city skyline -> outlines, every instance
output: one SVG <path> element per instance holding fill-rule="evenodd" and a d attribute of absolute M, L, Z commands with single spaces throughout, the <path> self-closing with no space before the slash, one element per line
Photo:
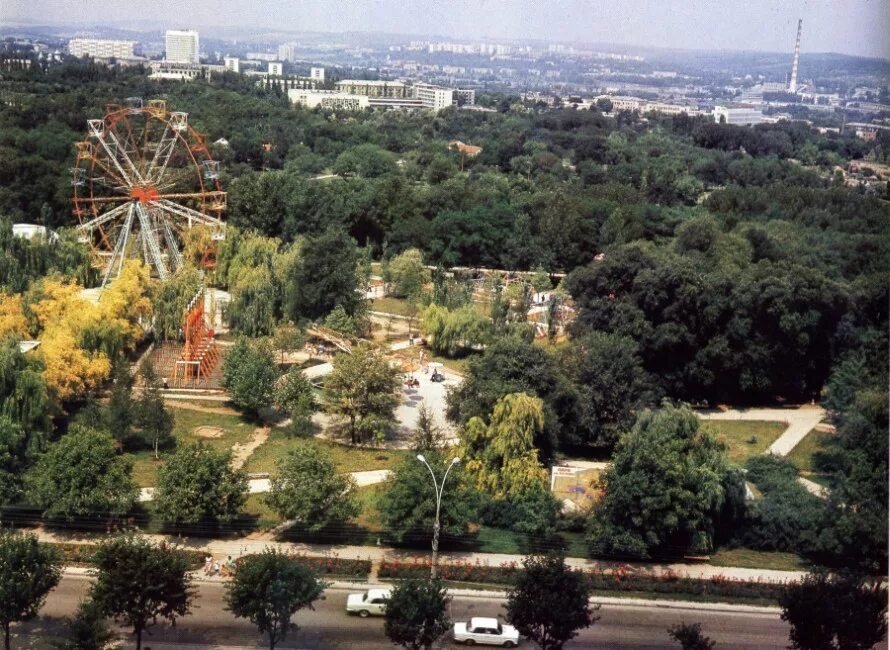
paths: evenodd
<path fill-rule="evenodd" d="M 340 33 L 349 31 L 423 35 L 467 40 L 494 39 L 528 39 L 684 49 L 783 52 L 792 50 L 798 19 L 804 19 L 802 53 L 831 52 L 890 59 L 890 5 L 872 0 L 856 0 L 840 3 L 811 0 L 793 0 L 782 4 L 765 0 L 750 0 L 744 12 L 730 11 L 730 5 L 699 0 L 670 5 L 645 0 L 619 5 L 568 0 L 557 0 L 545 6 L 525 0 L 510 3 L 499 0 L 440 2 L 421 0 L 402 6 L 393 0 L 345 3 L 333 12 L 329 3 L 268 1 L 251 5 L 223 0 L 195 0 L 184 5 L 173 0 L 161 0 L 140 8 L 138 17 L 132 14 L 132 5 L 123 1 L 9 0 L 0 7 L 0 25 L 18 23 L 49 25 L 102 25 L 133 28 L 151 23 L 169 29 L 190 28 L 208 31 L 237 28 L 247 35 L 251 30 L 257 34 L 283 30 Z"/>

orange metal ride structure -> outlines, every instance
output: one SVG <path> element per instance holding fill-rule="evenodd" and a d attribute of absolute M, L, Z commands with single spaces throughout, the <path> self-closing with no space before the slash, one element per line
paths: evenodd
<path fill-rule="evenodd" d="M 102 286 L 121 273 L 126 258 L 141 258 L 161 282 L 183 267 L 182 241 L 184 232 L 196 226 L 208 228 L 210 244 L 200 254 L 199 266 L 210 269 L 215 263 L 217 243 L 225 237 L 226 194 L 220 187 L 219 161 L 213 160 L 204 137 L 189 124 L 187 113 L 167 110 L 166 100 L 130 97 L 122 104 L 107 104 L 104 118 L 87 120 L 88 134 L 76 147 L 76 156 L 72 170 L 73 212 L 79 223 L 77 227 L 80 241 L 90 246 L 97 266 L 103 270 Z M 204 290 L 203 285 L 185 309 L 182 328 L 184 343 L 172 376 L 174 387 L 196 387 L 205 382 L 220 357 L 213 330 L 206 324 L 204 310 Z"/>
<path fill-rule="evenodd" d="M 183 328 L 184 343 L 180 358 L 175 364 L 172 385 L 177 388 L 195 388 L 205 384 L 210 374 L 220 359 L 220 353 L 214 337 L 214 332 L 207 324 L 205 318 L 205 292 L 202 286 L 190 302 L 184 313 Z"/>

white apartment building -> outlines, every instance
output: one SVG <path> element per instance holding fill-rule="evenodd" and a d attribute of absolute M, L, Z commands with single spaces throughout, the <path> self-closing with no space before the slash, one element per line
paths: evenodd
<path fill-rule="evenodd" d="M 325 68 L 321 67 L 312 67 L 310 70 L 310 79 L 323 83 L 325 79 Z"/>
<path fill-rule="evenodd" d="M 199 36 L 197 31 L 191 30 L 167 30 L 165 39 L 166 47 L 165 60 L 175 63 L 188 63 L 199 64 Z"/>
<path fill-rule="evenodd" d="M 240 59 L 237 57 L 230 57 L 226 56 L 228 57 L 224 57 L 224 65 L 225 69 L 236 73 L 240 73 Z"/>
<path fill-rule="evenodd" d="M 370 107 L 370 99 L 366 96 L 327 90 L 292 89 L 288 89 L 288 98 L 292 104 L 313 108 L 319 107 L 337 110 L 344 110 L 355 111 Z"/>
<path fill-rule="evenodd" d="M 273 76 L 283 76 L 283 63 L 279 62 L 268 62 L 267 74 Z"/>
<path fill-rule="evenodd" d="M 68 44 L 69 54 L 77 57 L 90 56 L 96 58 L 134 58 L 135 41 L 104 40 L 102 39 L 71 39 Z"/>
<path fill-rule="evenodd" d="M 296 60 L 296 45 L 289 43 L 279 45 L 278 50 L 278 59 L 282 61 L 286 61 L 293 62 Z"/>
<path fill-rule="evenodd" d="M 456 99 L 454 95 L 454 91 L 450 89 L 423 83 L 418 83 L 413 86 L 414 92 L 414 97 L 419 100 L 424 108 L 435 110 L 439 110 L 451 106 L 456 103 Z"/>
<path fill-rule="evenodd" d="M 749 105 L 729 105 L 727 106 L 715 106 L 713 110 L 714 121 L 717 123 L 722 123 L 735 125 L 750 126 L 758 124 L 763 121 L 763 113 L 758 109 Z"/>

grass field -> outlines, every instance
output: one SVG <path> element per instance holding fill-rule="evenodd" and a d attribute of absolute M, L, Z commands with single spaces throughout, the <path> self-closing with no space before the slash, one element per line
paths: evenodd
<path fill-rule="evenodd" d="M 715 420 L 702 422 L 704 426 L 714 433 L 716 437 L 726 445 L 729 461 L 736 464 L 743 464 L 747 458 L 764 453 L 786 428 L 784 424 L 779 422 L 748 420 Z"/>
<path fill-rule="evenodd" d="M 807 570 L 809 566 L 803 559 L 792 553 L 773 551 L 761 551 L 743 548 L 722 548 L 711 555 L 710 565 L 717 566 L 751 568 L 771 570 L 796 571 Z"/>
<path fill-rule="evenodd" d="M 410 315 L 410 308 L 408 303 L 405 299 L 401 299 L 387 296 L 388 297 L 376 298 L 371 301 L 370 310 L 405 316 Z"/>
<path fill-rule="evenodd" d="M 403 457 L 410 452 L 402 450 L 381 450 L 358 448 L 313 438 L 289 437 L 286 432 L 275 428 L 266 442 L 254 451 L 244 467 L 250 473 L 275 473 L 277 460 L 284 457 L 290 450 L 307 446 L 314 449 L 322 449 L 328 452 L 340 473 L 382 469 L 390 469 Z"/>
<path fill-rule="evenodd" d="M 829 442 L 834 438 L 834 434 L 813 429 L 794 447 L 787 457 L 804 473 L 812 473 L 816 471 L 812 464 L 813 456 L 816 452 L 827 450 Z"/>
<path fill-rule="evenodd" d="M 178 445 L 201 441 L 213 449 L 229 449 L 236 443 L 248 441 L 256 426 L 240 416 L 201 412 L 181 408 L 171 405 L 170 409 L 174 417 L 174 426 L 173 433 Z M 160 461 L 155 461 L 153 451 L 144 450 L 131 454 L 134 460 L 133 479 L 139 487 L 149 487 L 156 485 L 156 474 L 158 469 L 172 450 L 162 451 Z M 215 438 L 206 438 L 195 435 L 192 431 L 201 426 L 208 427 L 217 427 L 222 430 L 222 436 Z"/>

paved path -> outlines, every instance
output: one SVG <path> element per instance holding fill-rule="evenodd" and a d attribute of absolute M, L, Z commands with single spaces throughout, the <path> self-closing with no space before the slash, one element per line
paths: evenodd
<path fill-rule="evenodd" d="M 382 483 L 384 483 L 393 471 L 384 469 L 385 470 L 373 470 L 357 472 L 352 472 L 351 475 L 355 480 L 358 487 L 362 487 Z M 267 477 L 262 478 L 253 478 L 248 480 L 248 490 L 250 494 L 264 493 L 270 491 L 271 487 L 271 480 Z M 154 500 L 155 487 L 146 487 L 140 489 L 139 502 L 146 502 Z"/>
<path fill-rule="evenodd" d="M 781 422 L 786 424 L 788 428 L 768 447 L 768 452 L 781 456 L 787 455 L 826 416 L 825 410 L 817 406 L 803 406 L 795 409 L 787 408 L 766 408 L 734 409 L 718 412 L 698 413 L 701 418 L 707 420 L 756 420 Z"/>
<path fill-rule="evenodd" d="M 346 559 L 366 559 L 372 561 L 396 560 L 404 562 L 429 562 L 429 552 L 373 546 L 326 545 L 256 540 L 244 538 L 229 540 L 212 540 L 151 534 L 145 536 L 155 541 L 176 544 L 188 549 L 202 551 L 217 557 L 237 556 L 260 552 L 268 547 L 309 556 L 327 557 L 334 556 Z M 759 580 L 769 582 L 784 582 L 798 580 L 807 574 L 803 571 L 784 571 L 731 567 L 720 567 L 704 564 L 670 563 L 656 564 L 598 561 L 581 558 L 567 558 L 566 562 L 575 568 L 609 571 L 620 569 L 656 576 L 667 575 L 701 579 Z M 520 564 L 525 557 L 521 555 L 460 552 L 444 552 L 439 555 L 441 563 L 478 563 L 493 566 L 512 563 Z M 58 532 L 41 529 L 36 532 L 42 541 L 91 544 L 104 537 L 103 535 L 68 535 Z"/>

